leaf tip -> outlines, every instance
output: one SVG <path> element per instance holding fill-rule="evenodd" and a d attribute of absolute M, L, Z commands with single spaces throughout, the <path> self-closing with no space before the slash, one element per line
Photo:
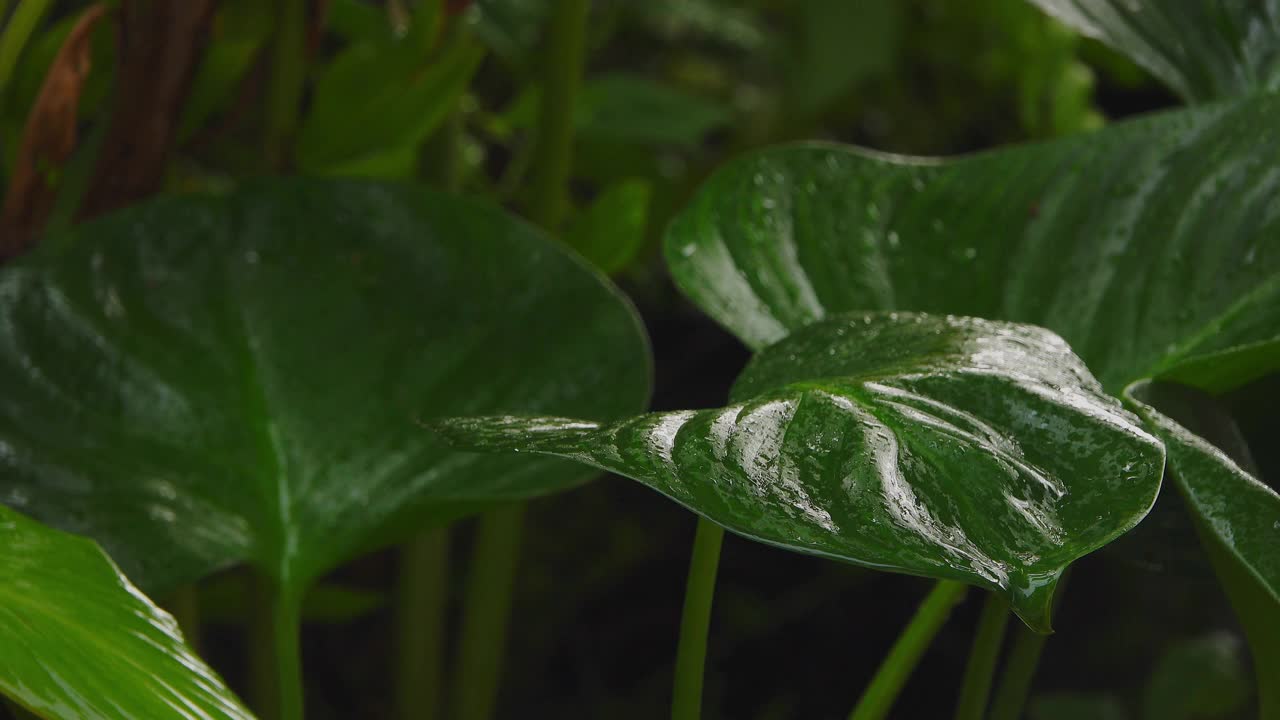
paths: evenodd
<path fill-rule="evenodd" d="M 1051 620 L 1055 592 L 1065 569 L 1048 571 L 1022 573 L 1010 577 L 1007 590 L 1012 608 L 1028 627 L 1035 632 L 1047 635 L 1054 633 Z"/>

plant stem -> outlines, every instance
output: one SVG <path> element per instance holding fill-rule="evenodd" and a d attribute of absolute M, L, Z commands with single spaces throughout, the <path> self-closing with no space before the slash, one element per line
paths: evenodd
<path fill-rule="evenodd" d="M 1017 720 L 1021 717 L 1044 646 L 1049 636 L 1032 631 L 1023 625 L 1018 632 L 1006 661 L 999 685 L 991 707 L 990 720 Z"/>
<path fill-rule="evenodd" d="M 554 233 L 559 228 L 568 207 L 568 185 L 572 163 L 572 149 L 576 101 L 582 78 L 585 58 L 585 40 L 590 0 L 555 0 L 548 34 L 544 47 L 544 62 L 533 163 L 531 220 Z"/>
<path fill-rule="evenodd" d="M 956 714 L 956 720 L 981 720 L 985 716 L 995 669 L 1009 618 L 1009 605 L 1003 596 L 993 592 L 987 594 L 965 671 Z"/>
<path fill-rule="evenodd" d="M 452 720 L 488 720 L 493 714 L 502 664 L 517 562 L 523 516 L 523 505 L 516 504 L 488 512 L 480 517 L 467 586 L 456 672 L 457 679 L 452 686 L 456 691 Z"/>
<path fill-rule="evenodd" d="M 444 627 L 449 537 L 447 528 L 440 528 L 422 534 L 404 545 L 401 553 L 395 626 L 398 632 L 395 641 L 398 650 L 396 688 L 398 695 L 397 707 L 400 717 L 406 720 L 436 720 L 441 709 Z"/>
<path fill-rule="evenodd" d="M 701 714 L 705 661 L 715 587 L 724 530 L 705 518 L 699 518 L 690 561 L 674 673 L 672 708 L 672 720 L 698 720 Z"/>
<path fill-rule="evenodd" d="M 1032 631 L 1024 624 L 1018 623 L 1017 636 L 1006 659 L 1000 682 L 991 706 L 990 720 L 1019 720 L 1023 713 L 1042 652 L 1049 636 Z M 1070 570 L 1060 578 L 1056 588 L 1053 607 L 1055 611 L 1060 604 Z"/>
<path fill-rule="evenodd" d="M 300 641 L 300 601 L 294 594 L 283 590 L 275 579 L 259 574 L 254 577 L 250 625 L 250 638 L 251 648 L 250 663 L 252 690 L 257 712 L 263 720 L 302 720 L 303 692 L 301 674 Z"/>
<path fill-rule="evenodd" d="M 18 59 L 32 34 L 51 5 L 51 0 L 22 0 L 16 8 L 0 36 L 0 97 L 5 93 Z M 0 16 L 2 16 L 4 7 L 0 7 Z"/>
<path fill-rule="evenodd" d="M 850 720 L 880 720 L 886 716 L 905 683 L 917 665 L 922 655 L 966 591 L 966 586 L 958 582 L 942 580 L 938 582 L 921 604 L 913 617 L 900 635 L 850 715 Z"/>
<path fill-rule="evenodd" d="M 287 166 L 294 133 L 298 120 L 305 77 L 306 43 L 306 0 L 278 0 L 274 45 L 274 54 L 268 99 L 266 123 L 266 150 L 268 159 L 277 170 Z"/>

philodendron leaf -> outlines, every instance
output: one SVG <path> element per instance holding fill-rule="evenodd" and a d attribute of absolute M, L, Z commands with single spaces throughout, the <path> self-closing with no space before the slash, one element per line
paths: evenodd
<path fill-rule="evenodd" d="M 265 183 L 224 198 L 168 198 L 75 228 L 0 273 L 0 501 L 60 527 L 98 538 L 133 579 L 158 592 L 243 560 L 272 575 L 296 596 L 308 580 L 352 555 L 493 504 L 563 490 L 591 475 L 568 463 L 521 461 L 453 452 L 421 430 L 418 421 L 435 416 L 495 412 L 550 412 L 608 419 L 643 409 L 648 387 L 647 343 L 633 309 L 607 281 L 530 226 L 484 204 L 408 186 L 295 180 Z"/>
<path fill-rule="evenodd" d="M 1179 423 L 1194 423 L 1198 414 L 1185 411 L 1189 404 L 1183 393 L 1171 393 L 1159 386 L 1142 383 L 1127 390 L 1126 398 L 1166 445 L 1172 480 L 1189 508 L 1204 546 L 1248 637 L 1258 677 L 1262 704 L 1267 713 L 1280 713 L 1280 688 L 1275 681 L 1280 672 L 1280 495 L 1247 472 L 1221 450 Z M 1177 421 L 1149 404 L 1153 402 L 1176 417 Z"/>
<path fill-rule="evenodd" d="M 1048 0 L 1030 0 L 1052 16 L 1130 56 L 1188 101 L 1200 102 L 1247 94 L 1254 91 L 1280 89 L 1280 0 Z"/>
<path fill-rule="evenodd" d="M 137 591 L 95 543 L 42 525 L 0 505 L 0 692 L 47 720 L 80 720 L 84 718 L 171 718 L 248 720 L 252 717 L 216 675 L 185 644 L 174 620 Z"/>
<path fill-rule="evenodd" d="M 829 313 L 873 309 L 954 313 L 1038 324 L 1061 334 L 1113 394 L 1138 378 L 1166 375 L 1214 391 L 1241 384 L 1280 365 L 1280 139 L 1274 119 L 1280 112 L 1280 95 L 1267 95 L 1236 103 L 1151 116 L 1089 134 L 946 161 L 893 157 L 835 145 L 784 146 L 741 158 L 719 171 L 669 229 L 666 251 L 673 276 L 692 300 L 753 347 L 761 347 Z"/>
<path fill-rule="evenodd" d="M 738 381 L 728 408 L 650 414 L 612 424 L 544 417 L 462 418 L 435 425 L 457 444 L 475 449 L 529 451 L 574 458 L 640 481 L 738 534 L 785 548 L 868 566 L 967 582 L 1007 592 L 1017 612 L 1035 629 L 1048 630 L 1050 595 L 1064 567 L 1136 525 L 1155 499 L 1163 467 L 1162 447 L 1092 377 L 1060 338 L 1040 328 L 965 318 L 904 314 L 861 314 L 836 318 L 804 328 L 756 356 Z"/>

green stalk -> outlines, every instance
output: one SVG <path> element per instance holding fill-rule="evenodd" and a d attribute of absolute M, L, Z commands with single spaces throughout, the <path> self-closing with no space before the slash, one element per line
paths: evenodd
<path fill-rule="evenodd" d="M 28 41 L 51 5 L 51 0 L 22 0 L 16 8 L 0 36 L 0 96 L 5 93 L 17 62 Z M 0 3 L 0 17 L 3 13 L 5 3 Z"/>
<path fill-rule="evenodd" d="M 544 48 L 544 62 L 533 162 L 531 219 L 554 234 L 558 229 L 568 208 L 568 184 L 571 172 L 575 109 L 585 61 L 585 40 L 590 0 L 555 0 L 548 34 Z"/>
<path fill-rule="evenodd" d="M 278 0 L 274 45 L 274 56 L 266 112 L 266 150 L 268 159 L 277 170 L 287 165 L 299 116 L 305 78 L 306 0 Z"/>
<path fill-rule="evenodd" d="M 938 582 L 921 604 L 914 616 L 900 635 L 850 715 L 850 720 L 879 720 L 886 717 L 906 681 L 914 670 L 923 654 L 950 614 L 951 610 L 962 598 L 967 588 L 961 583 L 943 580 Z"/>
<path fill-rule="evenodd" d="M 252 691 L 256 711 L 262 720 L 303 720 L 303 691 L 301 675 L 300 640 L 300 603 L 298 598 L 280 588 L 278 580 L 257 574 L 254 578 L 250 625 L 250 664 Z"/>
<path fill-rule="evenodd" d="M 1001 680 L 991 706 L 990 720 L 1019 720 L 1023 713 L 1042 652 L 1049 636 L 1031 630 L 1024 624 L 1017 622 L 1019 629 L 1001 675 Z M 1069 570 L 1058 580 L 1053 603 L 1054 613 L 1060 604 L 1069 574 Z"/>
<path fill-rule="evenodd" d="M 405 720 L 434 720 L 440 716 L 443 684 L 442 679 L 449 537 L 447 528 L 440 528 L 422 534 L 404 545 L 401 556 L 395 626 L 397 630 L 396 644 L 398 652 L 396 685 L 398 715 Z"/>
<path fill-rule="evenodd" d="M 457 667 L 456 698 L 452 720 L 488 720 L 493 714 L 502 663 L 523 518 L 523 505 L 516 505 L 487 513 L 480 518 L 467 588 Z M 542 95 L 538 120 L 531 219 L 553 233 L 560 225 L 567 203 L 573 135 L 574 106 L 583 71 L 589 0 L 555 0 L 547 36 Z"/>
<path fill-rule="evenodd" d="M 995 669 L 1009 618 L 1009 605 L 1003 596 L 996 593 L 988 593 L 984 604 L 964 675 L 956 713 L 956 720 L 982 720 L 985 716 Z"/>
<path fill-rule="evenodd" d="M 452 720 L 487 720 L 493 716 L 502 664 L 517 562 L 523 516 L 523 505 L 516 504 L 486 513 L 478 521 L 476 542 L 467 583 L 455 682 L 452 686 L 456 692 Z"/>
<path fill-rule="evenodd" d="M 699 518 L 690 561 L 674 674 L 672 709 L 672 720 L 698 720 L 701 714 L 705 661 L 716 579 L 724 530 L 705 518 Z"/>
<path fill-rule="evenodd" d="M 1024 625 L 1020 627 L 1007 659 L 996 694 L 991 707 L 990 720 L 1018 720 L 1022 715 L 1044 646 L 1049 636 L 1032 631 Z"/>

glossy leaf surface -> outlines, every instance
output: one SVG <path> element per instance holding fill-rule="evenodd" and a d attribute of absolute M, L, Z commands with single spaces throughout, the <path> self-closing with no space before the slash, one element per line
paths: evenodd
<path fill-rule="evenodd" d="M 1188 101 L 1200 102 L 1247 94 L 1252 91 L 1280 89 L 1280 0 L 1030 0 L 1045 11 L 1089 37 L 1094 37 L 1132 58 Z"/>
<path fill-rule="evenodd" d="M 487 205 L 408 186 L 314 181 L 269 182 L 228 197 L 167 199 L 76 228 L 0 273 L 0 477 L 0 501 L 56 525 L 98 538 L 132 578 L 157 591 L 244 560 L 295 590 L 344 559 L 422 528 L 502 502 L 562 490 L 590 476 L 573 464 L 456 454 L 421 429 L 418 420 L 435 416 L 500 412 L 552 412 L 606 419 L 641 410 L 648 394 L 647 343 L 634 312 L 613 286 L 536 230 Z"/>
<path fill-rule="evenodd" d="M 718 171 L 666 236 L 668 262 L 679 285 L 699 305 L 746 342 L 757 349 L 827 314 L 854 310 L 889 309 L 953 313 L 1033 323 L 1059 332 L 1113 394 L 1138 377 L 1168 375 L 1213 391 L 1242 384 L 1280 364 L 1280 133 L 1274 128 L 1280 97 L 1270 95 L 1239 103 L 1152 116 L 1089 134 L 943 162 L 880 155 L 836 145 L 786 146 L 747 156 Z"/>
<path fill-rule="evenodd" d="M 868 566 L 972 583 L 1008 592 L 1017 612 L 1033 627 L 1047 631 L 1051 591 L 1065 566 L 1132 527 L 1147 512 L 1156 495 L 1163 466 L 1162 448 L 1093 379 L 1060 338 L 1039 328 L 972 319 L 908 314 L 871 314 L 840 317 L 805 328 L 759 354 L 740 377 L 728 408 L 651 414 L 613 424 L 550 418 L 510 417 L 452 420 L 437 427 L 460 445 L 479 449 L 529 451 L 571 457 L 637 479 L 737 534 L 785 548 Z"/>
<path fill-rule="evenodd" d="M 48 720 L 79 720 L 83 718 L 162 718 L 246 720 L 252 717 L 216 674 L 187 647 L 173 619 L 140 594 L 93 541 L 49 528 L 0 505 L 0 693 Z"/>

